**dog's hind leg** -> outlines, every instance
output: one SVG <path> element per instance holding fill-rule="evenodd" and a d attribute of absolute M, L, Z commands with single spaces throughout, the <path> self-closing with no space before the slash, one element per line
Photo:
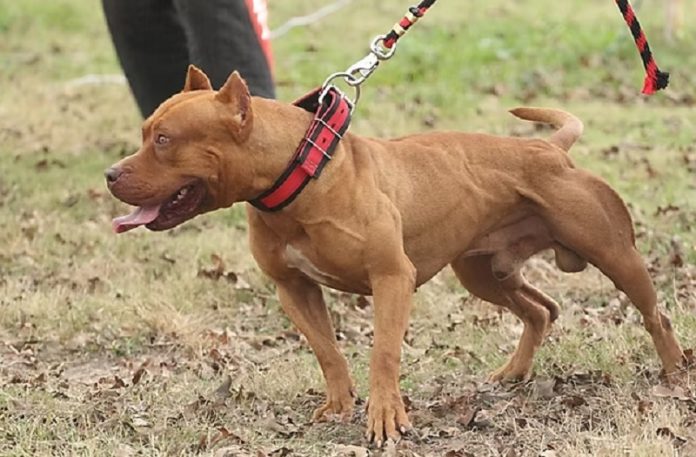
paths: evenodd
<path fill-rule="evenodd" d="M 541 344 L 549 329 L 552 321 L 558 316 L 558 306 L 556 302 L 526 282 L 519 271 L 515 271 L 503 280 L 499 280 L 494 274 L 490 255 L 479 255 L 475 256 L 461 256 L 450 264 L 462 285 L 474 295 L 484 300 L 509 309 L 524 323 L 524 330 L 516 349 L 507 363 L 489 375 L 489 379 L 493 381 L 524 379 L 529 375 L 535 353 Z"/>
<path fill-rule="evenodd" d="M 549 225 L 553 235 L 559 242 L 593 264 L 614 282 L 615 286 L 626 294 L 642 315 L 645 328 L 650 334 L 668 376 L 678 371 L 686 359 L 675 336 L 669 319 L 658 310 L 656 293 L 646 267 L 635 246 L 632 222 L 626 206 L 617 194 L 604 181 L 581 170 L 573 169 L 544 184 L 544 194 L 530 197 L 540 205 L 540 211 Z"/>

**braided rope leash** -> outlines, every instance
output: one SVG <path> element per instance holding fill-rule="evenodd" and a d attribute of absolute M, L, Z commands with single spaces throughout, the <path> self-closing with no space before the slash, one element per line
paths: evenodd
<path fill-rule="evenodd" d="M 410 7 L 408 11 L 402 19 L 393 26 L 392 30 L 385 35 L 383 41 L 383 46 L 388 49 L 391 49 L 399 38 L 405 34 L 408 29 L 420 19 L 437 0 L 423 0 L 420 4 Z"/>
<path fill-rule="evenodd" d="M 356 91 L 351 103 L 354 108 L 360 96 L 360 86 L 374 71 L 379 65 L 381 61 L 387 60 L 393 56 L 396 50 L 396 43 L 428 10 L 437 0 L 423 0 L 417 5 L 411 6 L 401 20 L 396 23 L 388 33 L 374 38 L 370 46 L 370 53 L 344 71 L 331 74 L 324 82 L 322 86 L 322 95 L 320 95 L 320 102 L 323 98 L 324 94 L 333 89 L 338 90 L 332 83 L 336 79 L 341 78 Z"/>
<path fill-rule="evenodd" d="M 642 93 L 650 95 L 658 90 L 666 88 L 669 82 L 669 73 L 660 71 L 651 52 L 647 39 L 642 29 L 633 9 L 628 0 L 615 0 L 626 22 L 630 29 L 641 57 L 646 73 Z"/>
<path fill-rule="evenodd" d="M 370 44 L 370 53 L 349 67 L 344 71 L 331 74 L 323 83 L 319 100 L 320 104 L 325 94 L 332 90 L 340 91 L 332 82 L 337 79 L 341 79 L 355 90 L 355 95 L 351 101 L 351 110 L 356 106 L 360 96 L 360 85 L 372 74 L 382 61 L 387 60 L 393 56 L 396 50 L 397 41 L 433 6 L 436 0 L 423 0 L 418 4 L 410 7 L 401 20 L 397 22 L 387 34 L 377 36 Z M 660 71 L 651 52 L 647 39 L 628 0 L 615 0 L 626 22 L 630 29 L 639 52 L 646 72 L 642 93 L 650 95 L 658 90 L 666 88 L 669 82 L 669 73 Z"/>

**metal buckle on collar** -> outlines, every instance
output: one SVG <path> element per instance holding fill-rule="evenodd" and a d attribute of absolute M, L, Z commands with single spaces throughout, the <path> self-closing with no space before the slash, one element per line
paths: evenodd
<path fill-rule="evenodd" d="M 347 83 L 350 76 L 347 72 L 339 72 L 331 75 L 324 81 L 318 100 L 319 105 L 323 104 L 324 99 L 328 92 L 333 90 L 349 104 L 351 113 L 352 113 L 360 97 L 360 87 L 357 85 L 351 85 L 354 90 L 354 99 L 350 98 L 334 84 L 331 84 L 332 81 L 342 77 Z"/>

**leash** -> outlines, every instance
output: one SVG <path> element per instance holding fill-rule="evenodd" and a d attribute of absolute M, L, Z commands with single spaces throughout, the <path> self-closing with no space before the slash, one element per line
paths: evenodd
<path fill-rule="evenodd" d="M 341 78 L 354 89 L 355 93 L 352 103 L 355 107 L 360 97 L 360 85 L 365 82 L 376 69 L 382 61 L 390 59 L 396 51 L 397 41 L 426 13 L 437 0 L 423 0 L 418 4 L 410 7 L 401 20 L 395 23 L 388 33 L 375 37 L 370 44 L 370 52 L 364 57 L 349 67 L 344 71 L 331 74 L 324 82 L 322 86 L 323 90 L 327 91 L 331 88 L 337 88 L 331 83 L 336 79 Z"/>
<path fill-rule="evenodd" d="M 660 71 L 653 56 L 645 35 L 635 14 L 635 13 L 628 0 L 615 0 L 631 32 L 642 60 L 646 73 L 642 93 L 649 95 L 658 90 L 666 88 L 669 82 L 669 73 Z"/>
<path fill-rule="evenodd" d="M 312 179 L 317 179 L 325 166 L 331 159 L 335 149 L 349 125 L 353 111 L 360 97 L 360 87 L 372 74 L 382 61 L 390 59 L 395 53 L 398 40 L 432 7 L 436 0 L 423 0 L 418 4 L 410 7 L 404 16 L 385 34 L 379 35 L 372 40 L 369 53 L 344 71 L 331 74 L 321 86 L 292 104 L 316 114 L 287 168 L 269 189 L 248 202 L 258 209 L 271 212 L 280 210 L 292 202 Z M 659 70 L 652 55 L 645 36 L 631 7 L 627 0 L 615 0 L 630 28 L 644 63 L 646 76 L 643 93 L 650 94 L 667 86 L 669 74 Z M 345 95 L 333 82 L 341 78 L 343 82 L 354 89 L 354 95 L 352 99 Z"/>
<path fill-rule="evenodd" d="M 326 91 L 330 87 L 335 87 L 330 83 L 339 78 L 343 78 L 345 82 L 355 90 L 355 96 L 352 101 L 354 106 L 360 98 L 360 86 L 375 70 L 381 61 L 390 59 L 396 51 L 396 43 L 428 10 L 437 0 L 423 0 L 417 5 L 411 6 L 402 19 L 396 23 L 388 33 L 377 37 L 371 42 L 369 54 L 344 71 L 331 74 L 325 81 L 322 86 Z M 615 0 L 633 36 L 646 72 L 642 93 L 649 95 L 661 89 L 666 88 L 669 82 L 669 73 L 661 71 L 658 67 L 641 26 L 628 0 Z"/>
<path fill-rule="evenodd" d="M 314 118 L 285 170 L 269 189 L 248 202 L 259 210 L 269 212 L 278 211 L 292 202 L 312 179 L 317 179 L 325 166 L 331 160 L 335 149 L 349 125 L 352 113 L 360 97 L 360 86 L 374 71 L 381 61 L 389 59 L 395 54 L 397 40 L 405 34 L 414 23 L 423 16 L 436 0 L 424 0 L 419 4 L 411 7 L 402 19 L 394 25 L 387 34 L 377 36 L 371 43 L 369 54 L 351 66 L 347 70 L 330 75 L 321 86 L 293 103 L 296 106 L 315 114 Z M 355 92 L 354 98 L 350 99 L 331 82 L 341 77 Z"/>

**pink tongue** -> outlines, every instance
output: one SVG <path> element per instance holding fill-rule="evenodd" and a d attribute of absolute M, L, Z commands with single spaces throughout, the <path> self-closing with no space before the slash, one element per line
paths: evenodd
<path fill-rule="evenodd" d="M 155 206 L 143 207 L 139 207 L 130 214 L 128 215 L 115 218 L 112 222 L 112 227 L 115 233 L 122 233 L 135 228 L 149 223 L 156 219 L 159 214 L 161 204 Z"/>

